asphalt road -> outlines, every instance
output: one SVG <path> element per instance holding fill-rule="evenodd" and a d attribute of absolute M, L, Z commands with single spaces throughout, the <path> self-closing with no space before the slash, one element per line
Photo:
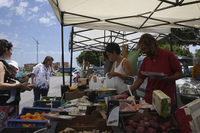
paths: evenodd
<path fill-rule="evenodd" d="M 63 83 L 63 77 L 61 76 L 52 76 L 54 77 L 50 77 L 50 89 L 48 93 L 48 96 L 52 96 L 61 97 L 61 86 Z M 20 103 L 19 112 L 20 113 L 23 107 L 32 107 L 33 105 L 34 97 L 33 90 L 31 91 L 26 91 L 22 93 L 21 94 L 21 99 Z M 70 80 L 70 76 L 65 76 L 65 85 L 69 85 L 70 81 L 69 83 Z M 76 85 L 78 83 L 72 83 L 72 85 Z M 31 83 L 31 79 L 29 79 L 29 83 Z"/>

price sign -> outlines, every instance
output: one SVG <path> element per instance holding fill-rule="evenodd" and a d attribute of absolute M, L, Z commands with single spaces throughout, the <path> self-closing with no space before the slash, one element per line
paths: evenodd
<path fill-rule="evenodd" d="M 124 83 L 128 85 L 133 85 L 134 81 L 134 78 L 129 76 L 126 76 L 124 80 Z"/>

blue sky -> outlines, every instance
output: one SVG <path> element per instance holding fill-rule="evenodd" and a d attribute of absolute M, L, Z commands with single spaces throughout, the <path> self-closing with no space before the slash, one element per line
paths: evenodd
<path fill-rule="evenodd" d="M 14 60 L 18 62 L 19 66 L 23 66 L 27 63 L 37 63 L 37 46 L 35 42 L 32 37 L 39 41 L 38 50 L 38 62 L 42 62 L 47 55 L 53 56 L 55 62 L 61 62 L 61 28 L 60 24 L 55 16 L 53 11 L 48 1 L 49 0 L 0 0 L 0 39 L 6 39 L 14 44 L 13 50 L 13 54 L 10 60 Z M 68 48 L 69 35 L 70 27 L 64 27 L 64 48 L 65 54 L 64 58 L 66 62 L 70 62 L 70 52 Z M 81 52 L 73 52 L 73 67 L 77 66 L 75 57 L 76 58 Z M 200 48 L 200 46 L 196 47 L 190 46 L 189 48 L 192 53 L 195 53 L 195 49 Z"/>
<path fill-rule="evenodd" d="M 61 62 L 61 27 L 48 1 L 49 0 L 0 0 L 0 39 L 6 39 L 14 44 L 13 49 L 13 54 L 11 60 L 17 61 L 20 67 L 24 64 L 29 63 L 37 63 L 37 47 L 36 42 L 32 39 L 34 38 L 39 41 L 38 50 L 38 62 L 42 62 L 47 55 L 53 56 L 55 62 Z M 64 27 L 64 48 L 65 54 L 64 58 L 66 62 L 70 62 L 70 52 L 68 48 L 68 44 L 70 27 Z M 81 52 L 74 52 L 73 57 L 74 57 L 73 62 L 73 66 L 76 67 L 77 65 L 75 59 Z"/>

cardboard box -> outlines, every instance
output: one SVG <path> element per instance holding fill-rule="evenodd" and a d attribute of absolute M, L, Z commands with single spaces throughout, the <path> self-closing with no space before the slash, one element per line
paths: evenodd
<path fill-rule="evenodd" d="M 150 112 L 148 108 L 142 108 L 144 109 L 140 109 L 133 114 L 120 114 L 120 118 L 122 123 L 121 124 L 121 128 L 123 128 L 123 129 L 127 126 L 126 124 L 126 120 L 130 120 L 129 119 L 136 121 L 139 121 L 141 118 L 146 117 L 150 118 L 151 117 L 155 116 L 159 116 L 157 112 Z M 178 125 L 173 115 L 171 114 L 166 118 L 164 119 L 170 120 L 174 128 L 174 129 L 167 130 L 168 133 L 174 132 L 175 133 L 180 132 Z M 136 130 L 134 130 L 133 133 L 136 133 Z M 162 123 L 157 122 L 160 124 Z"/>
<path fill-rule="evenodd" d="M 158 113 L 159 115 L 165 118 L 170 115 L 171 109 L 171 98 L 164 93 L 160 90 L 154 90 L 153 93 L 152 100 L 152 104 L 155 109 Z"/>
<path fill-rule="evenodd" d="M 74 90 L 76 91 L 66 92 L 65 93 L 65 101 L 72 100 L 73 99 L 80 98 L 85 95 L 85 91 L 84 91 Z"/>
<path fill-rule="evenodd" d="M 102 112 L 98 111 L 94 111 L 90 114 L 92 115 L 79 116 L 75 116 L 77 117 L 73 119 L 68 121 L 62 121 L 58 123 L 55 129 L 55 133 L 59 132 L 63 130 L 68 127 L 72 128 L 76 130 L 76 132 L 83 131 L 91 131 L 95 129 L 100 131 L 100 132 L 108 130 L 107 131 L 113 130 L 111 129 L 113 128 L 106 126 L 106 119 L 103 118 L 103 116 L 105 112 L 106 111 Z M 77 125 L 78 122 L 81 125 Z"/>

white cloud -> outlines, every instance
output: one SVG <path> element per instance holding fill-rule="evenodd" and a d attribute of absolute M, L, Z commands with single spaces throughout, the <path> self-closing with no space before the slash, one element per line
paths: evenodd
<path fill-rule="evenodd" d="M 14 36 L 14 38 L 18 38 L 18 34 L 16 33 Z"/>
<path fill-rule="evenodd" d="M 47 52 L 42 50 L 42 51 L 39 52 L 39 54 L 47 54 Z"/>
<path fill-rule="evenodd" d="M 47 11 L 47 16 L 51 18 L 49 19 L 55 19 L 56 18 L 52 13 L 48 12 Z"/>
<path fill-rule="evenodd" d="M 45 17 L 43 17 L 39 19 L 39 22 L 42 23 L 46 24 L 50 23 L 50 19 Z"/>
<path fill-rule="evenodd" d="M 11 22 L 12 22 L 11 19 L 7 20 L 1 20 L 0 18 L 0 24 L 1 24 L 5 25 L 10 26 Z"/>
<path fill-rule="evenodd" d="M 37 2 L 47 2 L 49 0 L 34 0 Z"/>
<path fill-rule="evenodd" d="M 6 35 L 5 34 L 3 31 L 1 34 L 0 32 L 0 38 L 3 39 L 7 39 L 9 37 Z"/>
<path fill-rule="evenodd" d="M 10 39 L 12 40 L 7 40 L 11 42 L 12 42 L 13 46 L 13 47 L 17 47 L 19 43 L 20 42 L 14 39 Z"/>
<path fill-rule="evenodd" d="M 20 2 L 19 6 L 16 7 L 16 14 L 18 15 L 22 15 L 22 17 L 25 13 L 27 5 L 28 7 L 28 2 Z"/>
<path fill-rule="evenodd" d="M 13 0 L 0 0 L 0 8 L 5 6 L 6 7 L 11 7 L 13 4 L 14 3 Z"/>
<path fill-rule="evenodd" d="M 57 23 L 53 20 L 56 18 L 52 13 L 48 12 L 47 12 L 45 16 L 39 19 L 39 22 L 44 24 L 48 24 L 46 25 L 48 26 L 56 24 Z"/>
<path fill-rule="evenodd" d="M 37 15 L 33 14 L 33 15 L 28 17 L 26 20 L 27 21 L 28 21 L 37 17 Z"/>
<path fill-rule="evenodd" d="M 35 8 L 30 9 L 31 11 L 36 12 L 39 10 L 38 6 L 33 7 Z"/>

